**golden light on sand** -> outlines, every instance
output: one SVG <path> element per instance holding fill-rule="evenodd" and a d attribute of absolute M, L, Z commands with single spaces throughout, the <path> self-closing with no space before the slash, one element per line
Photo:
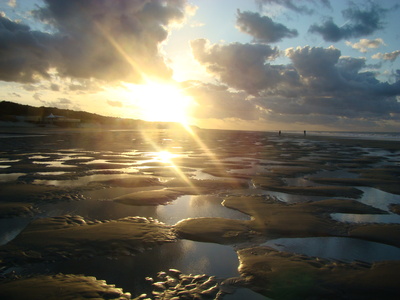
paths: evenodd
<path fill-rule="evenodd" d="M 129 86 L 133 98 L 141 116 L 141 119 L 148 121 L 171 122 L 177 122 L 185 124 L 188 122 L 188 114 L 189 108 L 193 103 L 193 99 L 189 96 L 185 95 L 181 89 L 175 85 L 152 82 L 150 82 L 144 85 Z"/>

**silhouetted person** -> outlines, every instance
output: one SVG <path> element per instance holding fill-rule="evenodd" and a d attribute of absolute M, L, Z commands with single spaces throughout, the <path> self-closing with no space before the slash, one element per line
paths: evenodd
<path fill-rule="evenodd" d="M 281 131 L 280 129 L 278 134 L 279 134 L 280 137 L 281 135 Z"/>
<path fill-rule="evenodd" d="M 304 136 L 306 136 L 306 130 L 304 130 Z"/>

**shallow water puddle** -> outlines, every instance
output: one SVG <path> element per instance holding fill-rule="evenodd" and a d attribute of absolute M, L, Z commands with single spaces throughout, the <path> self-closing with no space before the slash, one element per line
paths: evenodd
<path fill-rule="evenodd" d="M 269 246 L 280 251 L 284 251 L 330 259 L 335 259 L 349 261 L 358 260 L 368 262 L 391 260 L 400 260 L 400 248 L 379 243 L 350 238 L 332 237 L 311 237 L 309 238 L 283 238 L 271 240 L 263 244 L 263 246 Z"/>
<path fill-rule="evenodd" d="M 395 203 L 397 204 L 400 203 L 400 195 L 393 194 L 385 192 L 375 188 L 369 187 L 356 187 L 359 189 L 363 191 L 364 192 L 362 197 L 357 200 L 363 203 L 380 209 L 388 211 L 388 205 Z"/>
<path fill-rule="evenodd" d="M 79 179 L 67 180 L 52 180 L 36 179 L 31 183 L 35 184 L 46 185 L 51 185 L 61 187 L 73 187 L 84 186 L 88 184 L 93 181 L 99 181 L 111 179 L 117 179 L 126 178 L 130 176 L 131 176 L 131 174 L 127 174 L 123 173 L 124 174 L 96 174 L 83 176 L 78 178 Z M 50 173 L 47 173 L 43 172 L 42 175 L 46 175 Z"/>
<path fill-rule="evenodd" d="M 64 164 L 65 161 L 63 160 L 55 160 L 51 161 L 33 161 L 32 163 L 40 165 L 46 165 L 46 167 L 53 168 L 61 167 L 64 168 L 77 168 L 75 167 L 77 166 L 73 165 Z"/>
<path fill-rule="evenodd" d="M 221 217 L 231 219 L 250 220 L 249 216 L 238 211 L 224 207 L 221 203 L 223 199 L 213 195 L 203 196 L 195 196 L 187 195 L 179 197 L 168 205 L 152 206 L 135 206 L 122 204 L 111 201 L 100 201 L 101 193 L 96 191 L 87 193 L 92 195 L 90 199 L 75 202 L 63 202 L 52 204 L 46 204 L 39 207 L 42 212 L 41 217 L 50 217 L 67 214 L 84 216 L 82 217 L 86 218 L 103 220 L 106 219 L 117 219 L 129 216 L 139 216 L 149 218 L 153 218 L 172 226 L 182 219 L 201 217 Z M 130 192 L 125 188 L 114 188 L 111 194 L 105 196 L 113 198 Z"/>
<path fill-rule="evenodd" d="M 385 223 L 389 224 L 394 223 L 400 224 L 400 215 L 392 214 L 384 214 L 380 215 L 374 214 L 353 214 L 333 213 L 335 214 L 331 214 L 331 218 L 335 220 L 340 222 L 359 223 Z"/>
<path fill-rule="evenodd" d="M 18 217 L 16 218 L 8 218 L 0 219 L 0 245 L 4 245 L 15 238 L 31 221 L 31 218 L 26 218 Z"/>
<path fill-rule="evenodd" d="M 222 278 L 239 277 L 238 269 L 238 256 L 232 247 L 218 244 L 197 242 L 186 240 L 180 240 L 175 243 L 165 244 L 156 247 L 133 256 L 120 257 L 116 259 L 111 259 L 101 256 L 93 258 L 80 260 L 72 260 L 51 264 L 44 264 L 32 265 L 30 270 L 20 270 L 23 272 L 36 272 L 41 273 L 46 272 L 60 272 L 66 274 L 83 274 L 87 276 L 94 276 L 105 280 L 109 283 L 113 283 L 118 282 L 118 287 L 120 287 L 136 296 L 145 293 L 151 296 L 152 284 L 144 279 L 147 277 L 151 277 L 155 279 L 158 272 L 165 271 L 172 268 L 177 269 L 186 274 L 205 274 Z M 251 291 L 241 291 L 243 293 L 259 295 Z M 244 299 L 239 297 L 229 299 Z"/>
<path fill-rule="evenodd" d="M 9 182 L 17 180 L 20 176 L 27 175 L 24 173 L 11 173 L 7 174 L 0 174 L 0 182 Z"/>

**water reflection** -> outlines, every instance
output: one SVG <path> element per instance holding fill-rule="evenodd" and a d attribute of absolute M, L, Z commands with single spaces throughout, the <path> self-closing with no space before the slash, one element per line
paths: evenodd
<path fill-rule="evenodd" d="M 388 206 L 393 203 L 400 203 L 400 195 L 397 195 L 389 193 L 370 187 L 356 187 L 359 189 L 363 191 L 364 192 L 362 197 L 358 201 L 362 202 L 363 203 L 380 209 L 388 211 Z"/>
<path fill-rule="evenodd" d="M 6 244 L 10 241 L 14 239 L 31 221 L 31 218 L 26 218 L 16 217 L 18 218 L 16 218 L 8 219 L 10 218 L 0 219 L 0 246 Z"/>
<path fill-rule="evenodd" d="M 45 204 L 40 207 L 42 213 L 41 217 L 50 217 L 67 214 L 80 215 L 86 218 L 103 220 L 106 219 L 116 219 L 131 216 L 151 217 L 167 224 L 172 225 L 183 219 L 201 217 L 220 217 L 232 219 L 250 220 L 249 216 L 237 211 L 225 207 L 221 205 L 223 198 L 211 195 L 205 196 L 193 196 L 187 195 L 180 197 L 168 205 L 162 206 L 134 206 L 117 203 L 110 201 L 102 201 L 94 198 L 76 202 L 63 202 L 51 204 Z M 127 188 L 115 188 L 112 193 L 115 198 L 118 194 L 122 195 L 127 193 Z M 102 191 L 106 193 L 107 189 Z"/>
<path fill-rule="evenodd" d="M 11 173 L 7 174 L 0 174 L 0 182 L 9 182 L 17 180 L 20 176 L 27 175 L 24 173 Z"/>
<path fill-rule="evenodd" d="M 333 213 L 335 214 L 331 214 L 332 219 L 342 222 L 359 223 L 395 223 L 400 224 L 400 215 L 392 214 L 384 214 L 380 215 L 376 214 L 353 214 Z"/>
<path fill-rule="evenodd" d="M 62 187 L 73 187 L 84 186 L 94 181 L 99 181 L 113 179 L 117 179 L 128 178 L 133 175 L 129 174 L 122 173 L 124 174 L 97 174 L 82 176 L 77 179 L 69 180 L 52 180 L 36 179 L 31 183 L 35 184 L 46 185 L 50 185 Z M 43 174 L 45 175 L 49 173 L 42 173 Z M 134 173 L 133 170 L 132 173 Z"/>
<path fill-rule="evenodd" d="M 330 237 L 311 237 L 309 238 L 282 238 L 269 241 L 263 244 L 281 251 L 285 251 L 330 259 L 336 259 L 348 261 L 357 260 L 369 262 L 391 260 L 400 260 L 400 248 L 379 243 L 350 238 Z"/>
<path fill-rule="evenodd" d="M 100 256 L 93 258 L 81 260 L 73 260 L 52 264 L 32 266 L 30 270 L 24 270 L 27 272 L 34 272 L 43 273 L 44 271 L 56 273 L 61 272 L 67 274 L 83 274 L 87 276 L 94 276 L 105 280 L 109 283 L 113 283 L 118 282 L 118 286 L 131 293 L 135 296 L 137 296 L 143 293 L 151 294 L 151 284 L 145 280 L 145 276 L 155 278 L 159 271 L 167 271 L 172 268 L 178 269 L 187 274 L 203 274 L 212 275 L 221 278 L 235 277 L 239 275 L 237 270 L 238 264 L 237 254 L 232 247 L 217 244 L 196 242 L 185 240 L 180 240 L 175 243 L 160 245 L 144 252 L 129 257 L 120 257 L 117 259 L 110 259 Z"/>

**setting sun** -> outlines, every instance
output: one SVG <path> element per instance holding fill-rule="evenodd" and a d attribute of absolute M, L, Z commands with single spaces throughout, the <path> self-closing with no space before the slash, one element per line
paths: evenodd
<path fill-rule="evenodd" d="M 136 85 L 138 86 L 128 85 L 131 92 L 132 98 L 137 106 L 142 119 L 148 121 L 174 122 L 187 123 L 188 119 L 188 110 L 193 101 L 192 97 L 185 95 L 177 86 L 152 82 L 144 85 Z"/>

